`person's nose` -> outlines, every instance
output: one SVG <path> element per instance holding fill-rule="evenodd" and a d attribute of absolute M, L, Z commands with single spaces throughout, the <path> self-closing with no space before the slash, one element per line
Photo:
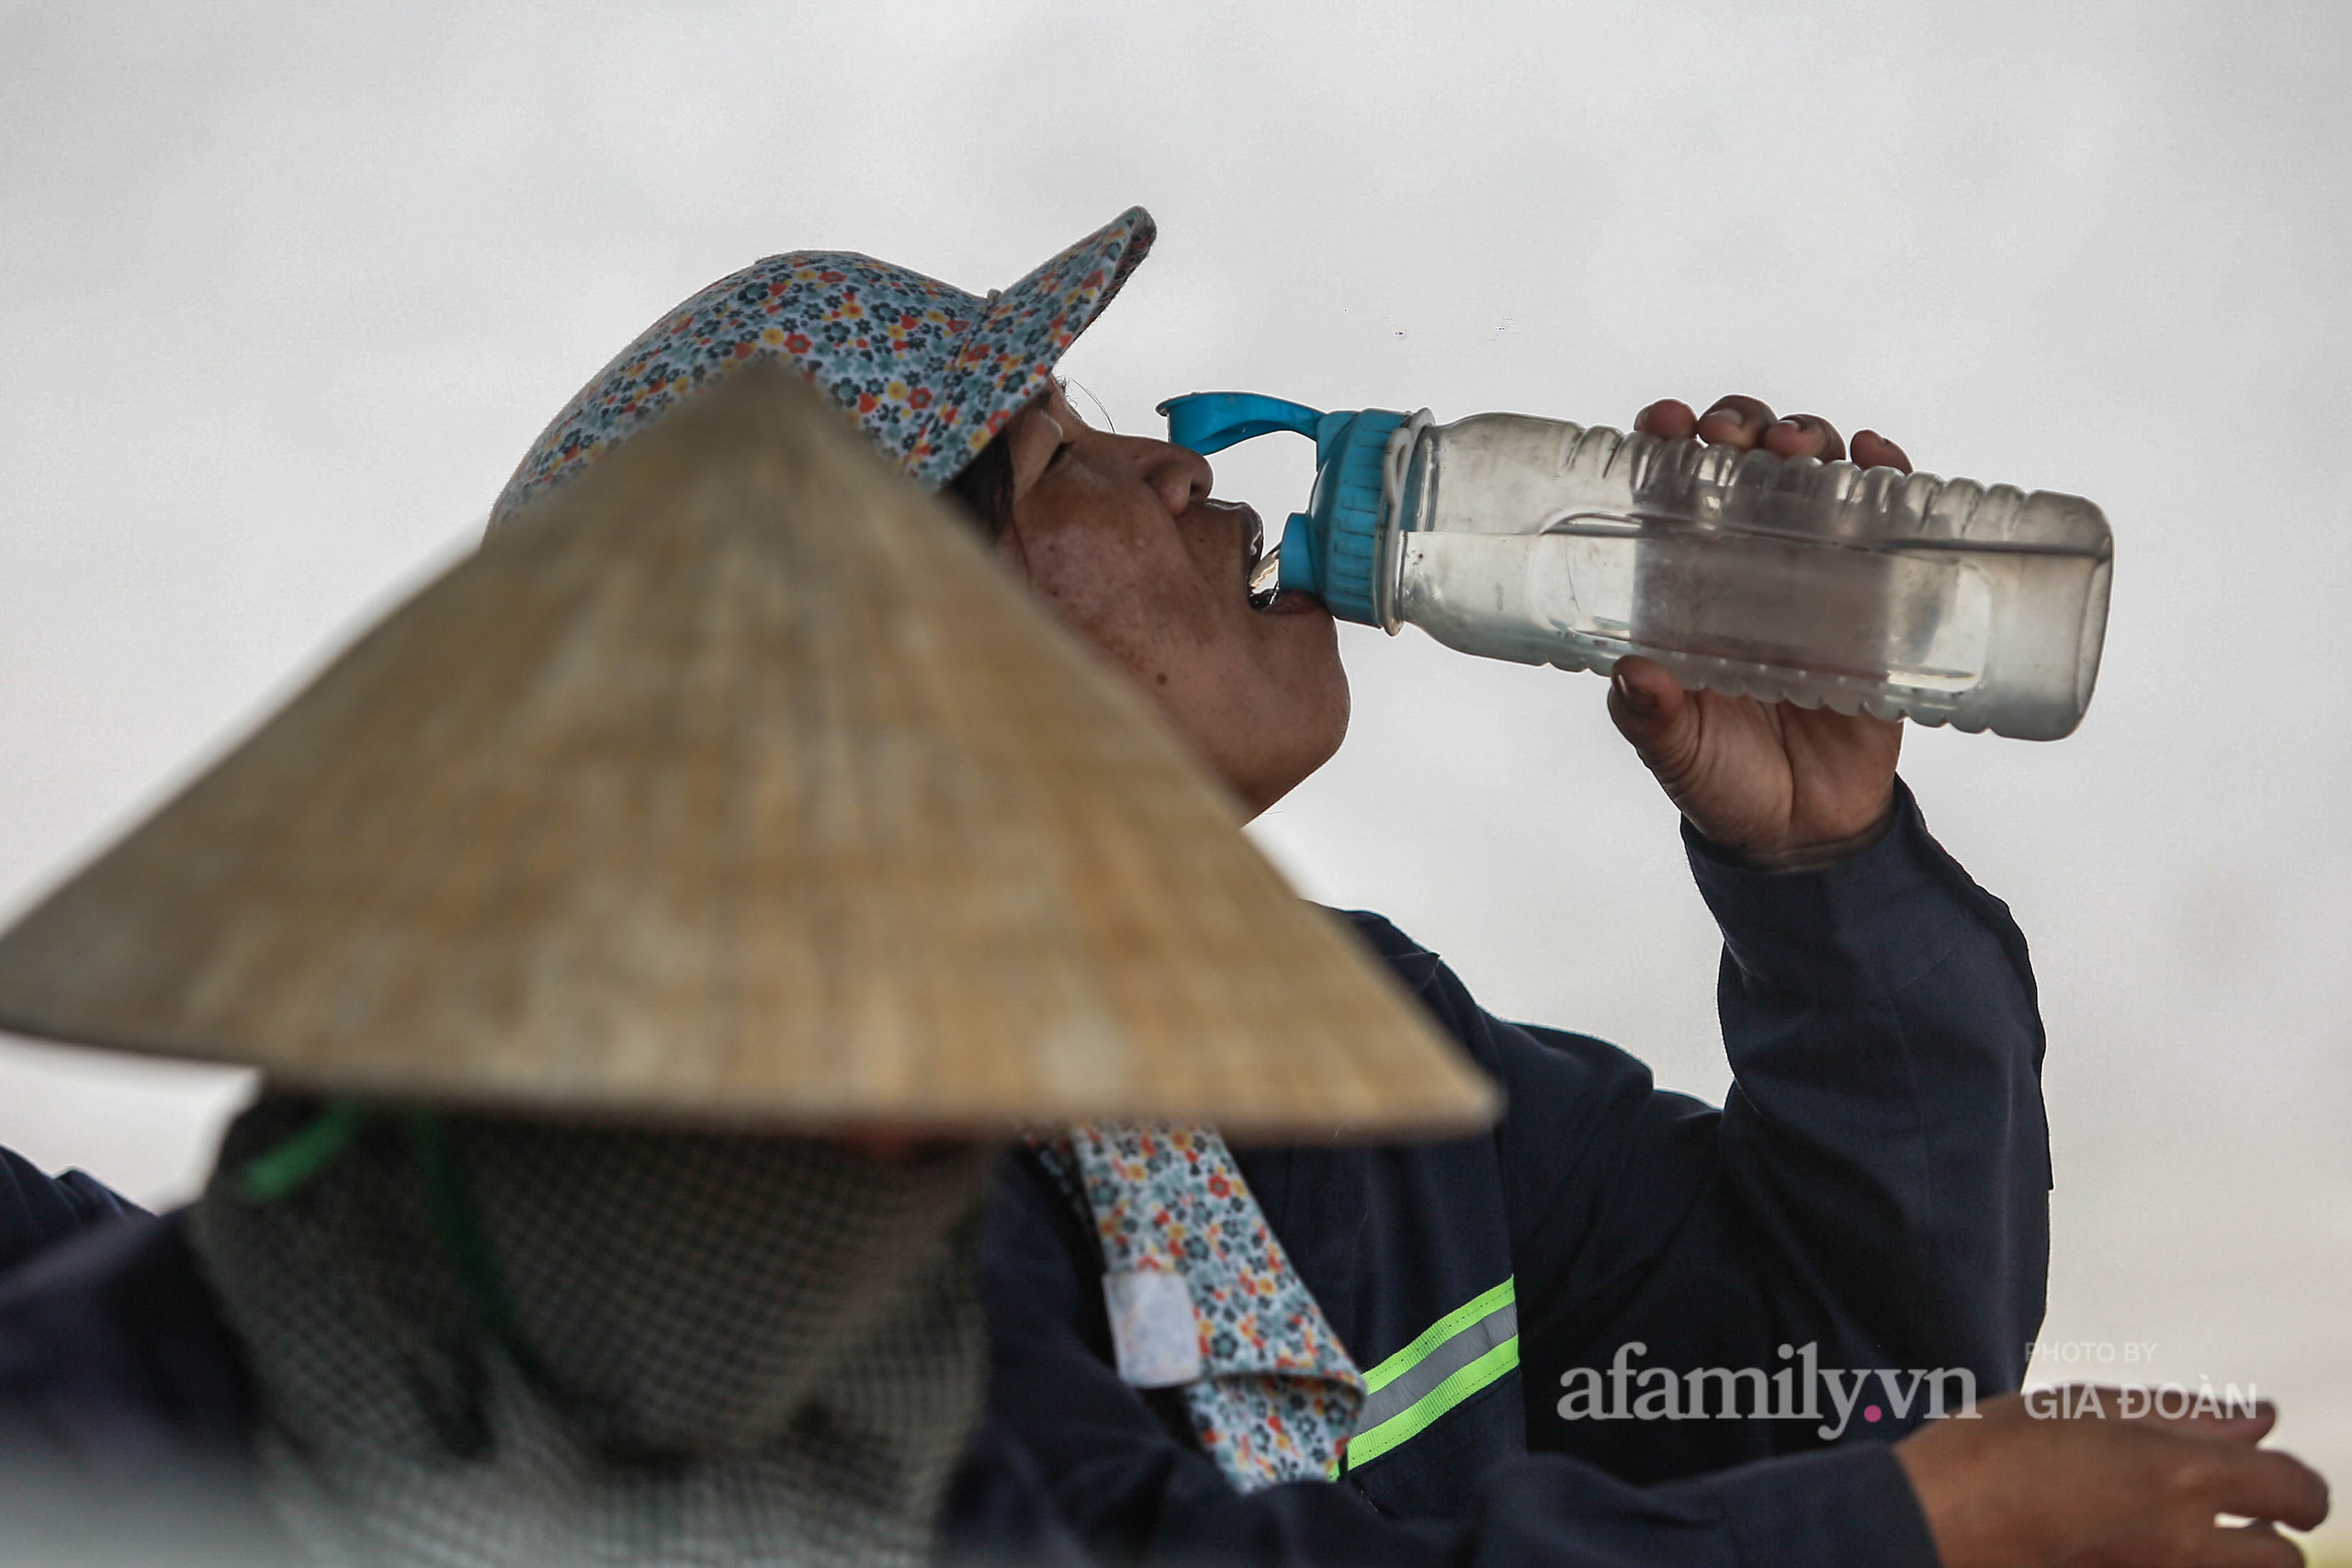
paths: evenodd
<path fill-rule="evenodd" d="M 1212 492 L 1214 480 L 1213 469 L 1207 459 L 1195 451 L 1161 440 L 1137 437 L 1143 448 L 1138 458 L 1145 477 L 1153 487 L 1172 516 L 1180 516 L 1196 502 L 1206 500 Z"/>

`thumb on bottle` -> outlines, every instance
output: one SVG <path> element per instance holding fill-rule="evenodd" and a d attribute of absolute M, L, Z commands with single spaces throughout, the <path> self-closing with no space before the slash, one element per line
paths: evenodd
<path fill-rule="evenodd" d="M 1676 721 L 1685 705 L 1685 694 L 1674 677 L 1657 662 L 1634 655 L 1619 660 L 1611 672 L 1610 707 L 1621 731 L 1638 743 L 1660 734 Z"/>
<path fill-rule="evenodd" d="M 1669 671 L 1653 660 L 1632 655 L 1619 661 L 1611 673 L 1608 708 L 1617 729 L 1653 772 L 1684 766 L 1693 745 L 1691 699 Z"/>
<path fill-rule="evenodd" d="M 1616 705 L 1635 716 L 1645 717 L 1654 714 L 1657 705 L 1656 697 L 1630 679 L 1623 661 L 1612 671 L 1611 679 Z"/>

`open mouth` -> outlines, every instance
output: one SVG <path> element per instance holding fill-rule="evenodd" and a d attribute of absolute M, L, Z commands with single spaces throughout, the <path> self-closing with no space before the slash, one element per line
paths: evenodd
<path fill-rule="evenodd" d="M 1279 550 L 1269 552 L 1265 550 L 1262 521 L 1252 512 L 1244 544 L 1243 571 L 1250 605 L 1256 610 L 1264 610 L 1271 606 L 1279 591 Z"/>
<path fill-rule="evenodd" d="M 1262 523 L 1252 510 L 1245 531 L 1241 564 L 1247 602 L 1251 611 L 1277 615 L 1321 611 L 1320 601 L 1310 593 L 1283 588 L 1280 582 L 1280 549 L 1267 549 Z"/>
<path fill-rule="evenodd" d="M 1248 579 L 1250 603 L 1254 609 L 1268 609 L 1281 592 L 1279 583 L 1280 567 L 1279 549 L 1258 558 Z"/>

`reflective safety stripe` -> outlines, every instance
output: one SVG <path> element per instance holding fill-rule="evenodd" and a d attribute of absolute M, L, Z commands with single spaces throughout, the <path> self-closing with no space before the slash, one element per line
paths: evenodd
<path fill-rule="evenodd" d="M 1439 1320 L 1401 1350 L 1364 1373 L 1367 1395 L 1340 1463 L 1334 1466 L 1332 1475 L 1368 1463 L 1411 1439 L 1458 1405 L 1516 1368 L 1520 1364 L 1514 1279 L 1509 1279 Z"/>

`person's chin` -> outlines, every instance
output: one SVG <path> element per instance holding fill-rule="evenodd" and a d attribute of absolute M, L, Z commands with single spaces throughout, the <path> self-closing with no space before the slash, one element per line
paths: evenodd
<path fill-rule="evenodd" d="M 1304 731 L 1332 728 L 1335 737 L 1344 733 L 1349 703 L 1346 675 L 1339 653 L 1336 620 L 1317 598 L 1293 591 L 1281 594 L 1267 607 L 1250 610 L 1250 660 L 1254 671 L 1253 685 L 1262 694 L 1272 694 L 1293 725 Z"/>
<path fill-rule="evenodd" d="M 1277 754 L 1266 757 L 1250 783 L 1255 786 L 1242 790 L 1247 814 L 1254 818 L 1290 793 L 1333 758 L 1345 736 L 1348 714 L 1343 687 L 1338 711 L 1299 715 L 1298 723 L 1284 735 Z"/>
<path fill-rule="evenodd" d="M 1329 642 L 1273 679 L 1284 694 L 1289 747 L 1296 755 L 1297 783 L 1329 761 L 1344 740 L 1351 713 L 1351 696 L 1344 667 L 1337 655 L 1336 636 L 1329 633 L 1330 620 L 1324 618 Z"/>

